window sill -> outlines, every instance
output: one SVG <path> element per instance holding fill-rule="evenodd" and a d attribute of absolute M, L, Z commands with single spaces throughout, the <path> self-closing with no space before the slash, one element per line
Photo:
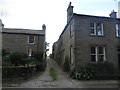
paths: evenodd
<path fill-rule="evenodd" d="M 120 38 L 120 36 L 115 36 L 118 38 Z"/>
<path fill-rule="evenodd" d="M 92 38 L 92 36 L 95 37 L 106 37 L 103 35 L 90 35 Z"/>
<path fill-rule="evenodd" d="M 36 44 L 34 43 L 27 43 L 30 44 Z"/>

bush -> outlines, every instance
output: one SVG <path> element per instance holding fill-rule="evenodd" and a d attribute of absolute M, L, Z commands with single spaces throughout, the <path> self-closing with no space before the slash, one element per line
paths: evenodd
<path fill-rule="evenodd" d="M 43 53 L 41 52 L 34 52 L 34 58 L 40 62 L 43 62 Z"/>
<path fill-rule="evenodd" d="M 11 53 L 7 50 L 5 49 L 2 49 L 2 57 L 7 56 L 9 54 Z"/>
<path fill-rule="evenodd" d="M 5 66 L 11 66 L 12 65 L 10 61 L 9 57 L 4 56 L 3 58 L 2 56 L 2 64 L 3 68 Z"/>
<path fill-rule="evenodd" d="M 75 69 L 71 70 L 70 75 L 71 78 L 81 80 L 88 80 L 93 78 L 94 73 L 91 69 L 84 67 L 81 67 L 77 68 L 73 68 Z"/>
<path fill-rule="evenodd" d="M 65 57 L 65 61 L 63 65 L 63 71 L 68 72 L 70 71 L 70 66 L 69 61 L 69 57 L 67 57 L 69 56 Z"/>
<path fill-rule="evenodd" d="M 46 65 L 46 63 L 44 62 L 41 63 L 40 61 L 36 66 L 36 70 L 39 71 L 45 71 Z"/>
<path fill-rule="evenodd" d="M 28 78 L 28 76 L 32 75 L 32 72 L 35 71 L 35 67 L 34 66 L 30 67 L 19 67 L 13 66 L 15 67 L 12 66 L 10 67 L 3 67 L 2 70 L 2 77 L 3 79 L 16 78 Z"/>
<path fill-rule="evenodd" d="M 27 54 L 15 52 L 11 54 L 10 54 L 9 58 L 10 58 L 12 64 L 14 64 L 16 66 L 25 64 L 25 61 L 22 59 L 27 57 Z"/>
<path fill-rule="evenodd" d="M 87 64 L 87 67 L 91 69 L 95 72 L 95 77 L 111 77 L 116 75 L 116 71 L 114 65 L 112 63 L 108 62 L 99 62 L 97 63 L 91 63 Z"/>
<path fill-rule="evenodd" d="M 27 66 L 31 65 L 35 65 L 39 62 L 34 58 L 25 58 L 22 60 L 26 62 L 24 63 L 28 65 Z"/>
<path fill-rule="evenodd" d="M 71 77 L 74 79 L 86 80 L 93 79 L 116 79 L 116 74 L 117 76 L 116 70 L 113 64 L 109 62 L 100 62 L 96 63 L 90 63 L 86 64 L 86 66 L 78 68 L 74 68 L 72 71 L 71 69 L 70 76 Z"/>

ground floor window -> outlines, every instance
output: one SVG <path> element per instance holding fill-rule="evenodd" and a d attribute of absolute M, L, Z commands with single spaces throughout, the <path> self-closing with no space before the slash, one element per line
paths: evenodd
<path fill-rule="evenodd" d="M 120 69 L 120 45 L 117 50 L 118 52 L 118 61 L 119 71 Z"/>
<path fill-rule="evenodd" d="M 91 62 L 99 62 L 97 61 L 102 62 L 106 60 L 105 51 L 105 47 L 103 46 L 91 46 L 90 50 L 91 48 Z"/>
<path fill-rule="evenodd" d="M 73 47 L 71 45 L 70 50 L 70 59 L 72 65 L 73 63 Z"/>

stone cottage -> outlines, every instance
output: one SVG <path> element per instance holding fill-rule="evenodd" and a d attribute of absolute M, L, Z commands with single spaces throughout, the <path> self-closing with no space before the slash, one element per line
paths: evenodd
<path fill-rule="evenodd" d="M 70 1 L 70 3 L 67 9 L 67 23 L 64 29 L 59 37 L 58 41 L 54 43 L 53 48 L 53 53 L 54 59 L 58 62 L 61 67 L 65 61 L 65 57 L 69 57 L 70 63 L 71 68 L 79 66 L 84 65 L 87 63 L 91 63 L 102 62 L 107 61 L 113 63 L 116 67 L 120 69 L 120 18 L 117 18 L 116 12 L 114 10 L 110 15 L 110 17 L 96 16 L 80 14 L 77 14 L 73 12 L 73 7 Z"/>
<path fill-rule="evenodd" d="M 1 33 L 2 31 L 2 49 L 9 50 L 11 52 L 21 52 L 26 53 L 30 56 L 34 55 L 34 52 L 39 52 L 43 53 L 45 59 L 45 41 L 46 33 L 45 35 L 46 29 L 46 27 L 43 23 L 42 30 L 35 30 L 27 29 L 11 28 L 4 28 L 4 25 L 3 25 L 1 20 L 0 20 L 2 28 Z"/>

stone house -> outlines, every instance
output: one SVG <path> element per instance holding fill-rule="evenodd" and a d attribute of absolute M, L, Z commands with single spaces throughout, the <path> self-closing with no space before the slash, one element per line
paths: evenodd
<path fill-rule="evenodd" d="M 43 23 L 42 30 L 36 30 L 26 29 L 10 28 L 4 28 L 4 26 L 2 23 L 1 27 L 2 25 L 2 49 L 9 50 L 11 52 L 21 52 L 26 53 L 30 56 L 34 55 L 34 52 L 38 52 L 43 53 L 45 59 L 45 39 L 46 33 L 45 35 L 46 27 Z"/>
<path fill-rule="evenodd" d="M 114 10 L 110 15 L 110 17 L 95 16 L 89 15 L 77 14 L 73 12 L 73 7 L 70 1 L 70 3 L 67 9 L 67 23 L 64 29 L 59 37 L 58 41 L 54 43 L 53 48 L 54 59 L 58 62 L 61 67 L 65 61 L 65 57 L 69 57 L 71 69 L 72 68 L 79 66 L 84 65 L 87 63 L 95 63 L 99 61 L 102 62 L 107 61 L 112 63 L 118 68 L 120 68 L 120 18 L 117 18 L 116 13 Z"/>

